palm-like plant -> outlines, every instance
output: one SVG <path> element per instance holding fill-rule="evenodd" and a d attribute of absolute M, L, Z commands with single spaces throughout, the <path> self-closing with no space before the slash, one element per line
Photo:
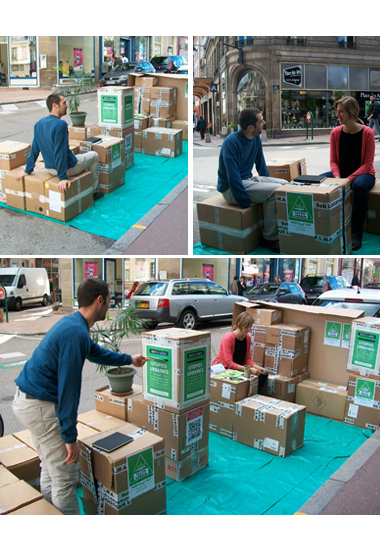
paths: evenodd
<path fill-rule="evenodd" d="M 96 84 L 94 76 L 90 73 L 85 73 L 81 76 L 76 76 L 62 67 L 56 66 L 52 68 L 59 71 L 69 79 L 70 84 L 61 86 L 61 88 L 57 89 L 56 93 L 65 97 L 69 107 L 69 114 L 78 114 L 82 99 L 79 94 L 92 92 Z"/>
<path fill-rule="evenodd" d="M 129 307 L 125 309 L 118 307 L 113 310 L 107 312 L 106 319 L 100 326 L 97 322 L 90 332 L 90 336 L 94 342 L 111 351 L 121 353 L 121 345 L 124 338 L 129 336 L 129 334 L 138 335 L 146 326 L 146 321 L 138 317 L 137 310 L 133 307 Z M 111 367 L 104 365 L 97 365 L 97 370 L 101 372 L 106 372 Z M 122 374 L 122 368 L 117 366 L 118 374 Z"/>

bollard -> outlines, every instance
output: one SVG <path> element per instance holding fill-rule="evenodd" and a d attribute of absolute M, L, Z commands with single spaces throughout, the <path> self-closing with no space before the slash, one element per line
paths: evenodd
<path fill-rule="evenodd" d="M 206 135 L 206 143 L 211 143 L 211 136 L 208 132 Z"/>

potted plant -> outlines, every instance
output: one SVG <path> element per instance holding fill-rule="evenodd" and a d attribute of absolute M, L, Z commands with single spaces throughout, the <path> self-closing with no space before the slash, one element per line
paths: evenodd
<path fill-rule="evenodd" d="M 69 115 L 72 121 L 73 126 L 84 126 L 87 113 L 79 110 L 82 100 L 81 94 L 93 91 L 96 83 L 92 73 L 85 73 L 80 76 L 75 76 L 73 71 L 68 71 L 62 67 L 52 67 L 56 70 L 60 71 L 60 73 L 68 78 L 70 84 L 63 85 L 55 91 L 57 93 L 65 97 L 69 108 Z"/>
<path fill-rule="evenodd" d="M 121 346 L 123 339 L 131 334 L 138 335 L 145 326 L 145 321 L 139 318 L 134 307 L 125 308 L 117 307 L 115 309 L 107 312 L 105 321 L 100 324 L 96 323 L 90 332 L 91 337 L 94 342 L 99 344 L 103 347 L 114 352 L 121 353 Z M 113 367 L 98 364 L 96 369 L 107 376 L 112 393 L 119 395 L 128 393 L 132 390 L 133 378 L 137 371 L 131 366 Z"/>
<path fill-rule="evenodd" d="M 235 132 L 237 129 L 237 125 L 235 123 L 231 123 L 227 126 L 227 130 L 228 134 Z"/>

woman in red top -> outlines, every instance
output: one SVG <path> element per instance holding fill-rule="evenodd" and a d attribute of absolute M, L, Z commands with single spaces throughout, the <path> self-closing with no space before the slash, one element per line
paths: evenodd
<path fill-rule="evenodd" d="M 374 167 L 375 141 L 373 131 L 358 118 L 359 112 L 359 105 L 355 98 L 348 96 L 336 101 L 336 112 L 340 125 L 332 130 L 330 137 L 330 164 L 331 172 L 324 173 L 327 177 L 346 178 L 350 180 L 353 193 L 352 222 L 352 249 L 357 250 L 361 248 L 363 227 L 368 207 L 368 193 L 375 184 L 375 171 Z"/>
<path fill-rule="evenodd" d="M 243 312 L 236 318 L 236 324 L 231 331 L 223 336 L 218 354 L 212 364 L 222 363 L 225 368 L 241 371 L 244 371 L 244 365 L 251 365 L 251 374 L 256 375 L 260 375 L 259 380 L 259 393 L 266 380 L 267 376 L 262 374 L 265 369 L 255 364 L 251 357 L 251 339 L 250 332 L 251 328 L 254 323 L 253 317 L 247 312 Z"/>
<path fill-rule="evenodd" d="M 126 296 L 126 299 L 129 299 L 136 290 L 138 286 L 138 282 L 136 281 L 135 281 L 132 286 L 130 290 Z"/>

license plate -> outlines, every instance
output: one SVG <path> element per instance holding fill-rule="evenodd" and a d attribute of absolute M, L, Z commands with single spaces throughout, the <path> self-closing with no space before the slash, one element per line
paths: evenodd
<path fill-rule="evenodd" d="M 108 82 L 109 84 L 113 84 L 116 82 L 113 80 L 109 80 Z"/>
<path fill-rule="evenodd" d="M 141 301 L 137 302 L 137 308 L 149 308 L 149 302 L 144 302 Z"/>

